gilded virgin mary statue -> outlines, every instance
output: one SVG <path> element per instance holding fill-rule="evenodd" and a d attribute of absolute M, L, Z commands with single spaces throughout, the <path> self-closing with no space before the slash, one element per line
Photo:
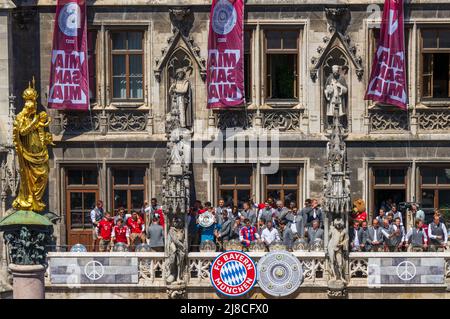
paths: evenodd
<path fill-rule="evenodd" d="M 43 201 L 43 196 L 47 185 L 49 169 L 49 157 L 47 145 L 52 143 L 52 135 L 44 129 L 49 126 L 50 120 L 46 112 L 43 111 L 37 114 L 37 101 L 38 95 L 35 89 L 35 83 L 33 77 L 33 85 L 29 84 L 28 88 L 23 92 L 24 106 L 22 110 L 16 117 L 13 127 L 13 139 L 18 159 L 20 170 L 20 185 L 19 194 L 13 203 L 13 207 L 17 210 L 25 210 L 29 211 L 40 212 L 44 210 L 46 206 Z"/>

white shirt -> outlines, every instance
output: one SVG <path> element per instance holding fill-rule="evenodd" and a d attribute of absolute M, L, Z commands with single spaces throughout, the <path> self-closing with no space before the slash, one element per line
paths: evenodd
<path fill-rule="evenodd" d="M 354 228 L 355 235 L 354 240 L 354 246 L 356 247 L 358 246 L 359 248 L 360 244 L 358 236 L 358 230 L 360 229 L 356 229 Z"/>
<path fill-rule="evenodd" d="M 280 237 L 278 231 L 273 226 L 271 230 L 270 230 L 267 228 L 266 228 L 262 231 L 261 238 L 267 245 L 270 245 L 273 241 L 277 240 L 278 242 L 280 239 Z"/>
<path fill-rule="evenodd" d="M 446 244 L 447 244 L 448 239 L 448 235 L 447 230 L 445 224 L 441 222 L 441 227 L 443 231 L 444 238 L 442 239 L 444 240 L 443 243 Z M 428 228 L 428 237 L 432 239 L 436 239 L 437 236 L 432 234 L 432 228 L 430 223 L 430 226 Z"/>
<path fill-rule="evenodd" d="M 297 230 L 296 219 L 298 215 L 294 215 L 294 219 L 291 224 L 290 227 L 293 233 L 296 234 L 297 232 Z"/>

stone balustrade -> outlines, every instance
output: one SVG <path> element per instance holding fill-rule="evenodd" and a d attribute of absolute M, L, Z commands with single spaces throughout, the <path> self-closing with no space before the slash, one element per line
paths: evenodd
<path fill-rule="evenodd" d="M 104 261 L 108 259 L 121 259 L 123 263 L 113 270 L 120 276 L 121 267 L 127 267 L 131 264 L 137 264 L 137 280 L 133 283 L 121 283 L 113 280 L 109 283 L 97 283 L 93 282 L 87 283 L 80 282 L 80 286 L 95 286 L 122 285 L 140 287 L 157 287 L 161 288 L 165 286 L 164 278 L 166 271 L 164 265 L 165 257 L 164 253 L 147 252 L 131 253 L 127 252 L 97 253 L 64 253 L 49 253 L 48 258 L 49 265 L 46 283 L 47 287 L 63 287 L 73 285 L 73 282 L 55 283 L 57 276 L 62 275 L 60 268 L 55 274 L 55 265 L 64 265 L 62 272 L 69 276 L 75 273 L 74 263 L 78 258 L 78 265 L 80 266 L 79 273 L 83 272 L 83 266 L 91 260 Z M 399 252 L 395 253 L 387 252 L 356 252 L 350 253 L 348 274 L 349 280 L 348 287 L 368 287 L 368 271 L 370 258 L 445 258 L 445 282 L 450 284 L 450 252 L 425 253 Z M 303 268 L 304 280 L 302 287 L 326 288 L 328 273 L 326 269 L 327 265 L 324 252 L 294 252 L 293 254 L 301 261 Z M 209 273 L 210 265 L 219 253 L 215 252 L 193 252 L 188 254 L 188 288 L 212 288 Z M 249 252 L 249 256 L 257 263 L 265 252 Z"/>

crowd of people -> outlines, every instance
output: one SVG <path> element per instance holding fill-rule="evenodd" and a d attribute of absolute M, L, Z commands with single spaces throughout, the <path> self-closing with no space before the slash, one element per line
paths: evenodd
<path fill-rule="evenodd" d="M 226 205 L 224 200 L 220 199 L 215 207 L 209 202 L 195 201 L 189 211 L 187 217 L 188 244 L 190 251 L 199 251 L 202 244 L 207 242 L 215 245 L 218 251 L 225 249 L 223 244 L 232 241 L 241 243 L 243 251 L 258 243 L 268 250 L 273 243 L 283 244 L 287 250 L 292 250 L 295 243 L 301 241 L 307 246 L 319 241 L 323 243 L 324 237 L 323 220 L 324 214 L 317 199 L 307 199 L 302 208 L 298 208 L 295 202 L 291 201 L 287 208 L 282 201 L 268 197 L 264 203 L 256 204 L 250 201 L 244 202 L 241 209 L 236 206 Z M 350 216 L 349 237 L 351 251 L 441 251 L 446 249 L 448 238 L 446 226 L 439 211 L 435 211 L 433 222 L 427 225 L 425 221 L 425 213 L 415 204 L 410 208 L 414 221 L 414 226 L 406 232 L 402 214 L 394 203 L 380 207 L 377 216 L 372 219 L 371 226 L 367 225 L 367 213 Z M 164 232 L 165 218 L 162 208 L 154 197 L 149 204 L 145 203 L 140 211 L 134 211 L 130 214 L 123 208 L 119 208 L 115 217 L 103 210 L 103 201 L 98 201 L 96 206 L 91 212 L 94 239 L 99 251 L 109 251 L 118 243 L 124 243 L 132 252 L 140 244 L 147 244 L 151 251 L 159 252 L 164 251 Z M 200 216 L 206 213 L 214 218 L 209 226 L 201 225 Z"/>

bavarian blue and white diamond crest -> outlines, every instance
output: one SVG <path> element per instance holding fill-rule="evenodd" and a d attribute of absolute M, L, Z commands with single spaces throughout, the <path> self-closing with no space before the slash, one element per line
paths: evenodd
<path fill-rule="evenodd" d="M 242 263 L 235 261 L 230 261 L 226 263 L 225 263 L 221 269 L 220 274 L 221 278 L 223 282 L 230 286 L 237 286 L 242 284 L 246 278 L 247 272 L 245 267 Z"/>

